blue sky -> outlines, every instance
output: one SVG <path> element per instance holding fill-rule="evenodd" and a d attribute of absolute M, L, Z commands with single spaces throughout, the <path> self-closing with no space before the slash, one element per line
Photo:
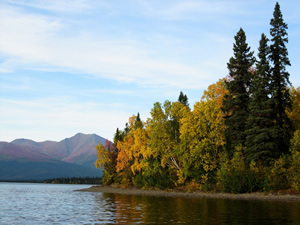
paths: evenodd
<path fill-rule="evenodd" d="M 227 63 L 232 54 L 232 48 L 235 35 L 241 26 L 246 33 L 248 43 L 256 54 L 259 40 L 262 32 L 269 36 L 270 22 L 276 1 L 270 0 L 212 0 L 208 1 L 200 0 L 62 0 L 0 0 L 0 141 L 11 141 L 17 138 L 29 138 L 37 141 L 52 140 L 58 141 L 72 136 L 78 132 L 95 133 L 105 138 L 112 139 L 117 126 L 122 129 L 130 116 L 139 112 L 143 120 L 147 119 L 154 102 L 176 101 L 181 90 L 187 95 L 191 106 L 200 99 L 205 89 L 210 85 L 228 74 Z M 292 67 L 287 68 L 290 73 L 290 80 L 295 87 L 300 86 L 300 67 L 299 62 L 300 42 L 300 5 L 298 0 L 279 1 L 284 20 L 288 25 L 289 42 L 287 46 Z"/>

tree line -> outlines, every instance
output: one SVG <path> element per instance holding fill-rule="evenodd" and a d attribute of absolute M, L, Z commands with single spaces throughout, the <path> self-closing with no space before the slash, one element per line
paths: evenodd
<path fill-rule="evenodd" d="M 44 180 L 44 183 L 61 184 L 102 184 L 101 179 L 100 177 L 64 177 L 60 178 L 56 178 Z"/>
<path fill-rule="evenodd" d="M 116 183 L 124 186 L 133 185 L 139 187 L 155 187 L 160 189 L 186 187 L 190 190 L 215 191 L 231 192 L 236 193 L 287 189 L 296 191 L 300 191 L 300 87 L 294 89 L 289 80 L 289 74 L 286 67 L 291 66 L 286 45 L 288 41 L 287 26 L 283 19 L 279 4 L 276 3 L 270 25 L 270 41 L 264 33 L 260 38 L 257 59 L 246 41 L 246 34 L 242 28 L 237 32 L 233 46 L 233 55 L 227 64 L 229 75 L 213 84 L 205 90 L 201 100 L 195 103 L 192 110 L 189 105 L 187 96 L 181 92 L 177 102 L 171 102 L 167 100 L 163 103 L 156 102 L 150 112 L 151 116 L 146 121 L 142 121 L 139 114 L 131 116 L 122 131 L 117 128 L 113 142 L 106 142 L 105 146 L 99 144 L 96 148 L 98 154 L 95 166 L 104 168 L 103 183 L 108 184 Z"/>

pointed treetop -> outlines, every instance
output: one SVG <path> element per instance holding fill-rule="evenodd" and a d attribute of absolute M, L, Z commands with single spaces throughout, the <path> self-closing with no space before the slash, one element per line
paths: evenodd
<path fill-rule="evenodd" d="M 273 16 L 273 17 L 270 22 L 271 27 L 270 32 L 273 37 L 279 36 L 283 37 L 287 35 L 286 29 L 288 29 L 288 27 L 286 23 L 284 22 L 283 17 L 281 12 L 279 3 L 277 2 L 274 9 Z M 273 38 L 272 40 L 274 40 Z"/>
<path fill-rule="evenodd" d="M 247 52 L 248 54 L 249 59 L 253 57 L 254 52 L 250 52 L 250 45 L 249 47 L 246 41 L 246 35 L 243 29 L 241 27 L 240 29 L 237 33 L 234 38 L 235 39 L 235 43 L 233 45 L 233 49 L 235 58 L 238 59 L 239 59 L 244 57 L 244 53 Z M 252 63 L 255 61 L 251 60 L 251 64 Z"/>
<path fill-rule="evenodd" d="M 256 66 L 258 67 L 266 65 L 269 65 L 268 60 L 269 59 L 267 59 L 270 52 L 270 47 L 268 46 L 268 42 L 269 40 L 263 32 L 261 35 L 260 43 L 259 41 L 258 55 L 259 59 L 260 59 Z"/>
<path fill-rule="evenodd" d="M 186 106 L 188 106 L 188 99 L 186 94 L 185 96 L 181 90 L 178 100 L 178 102 L 179 102 L 185 105 Z"/>
<path fill-rule="evenodd" d="M 139 112 L 138 111 L 136 118 L 135 125 L 135 129 L 139 128 L 143 128 L 143 122 L 141 120 Z"/>
<path fill-rule="evenodd" d="M 139 111 L 137 114 L 136 121 L 141 121 Z"/>

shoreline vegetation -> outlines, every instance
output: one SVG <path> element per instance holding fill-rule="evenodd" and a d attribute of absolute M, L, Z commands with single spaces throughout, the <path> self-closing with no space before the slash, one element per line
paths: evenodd
<path fill-rule="evenodd" d="M 61 184 L 93 184 L 97 185 L 102 184 L 102 181 L 100 177 L 69 177 L 65 178 L 56 178 L 44 180 L 43 183 Z"/>
<path fill-rule="evenodd" d="M 191 192 L 172 190 L 143 189 L 140 189 L 133 187 L 122 188 L 117 186 L 101 185 L 96 185 L 98 186 L 93 186 L 89 188 L 77 190 L 75 191 L 88 192 L 96 192 L 116 194 L 135 195 L 147 196 L 164 197 L 189 198 L 194 198 L 217 199 L 242 200 L 265 201 L 300 201 L 300 194 L 280 193 L 281 192 L 273 193 L 270 192 L 266 193 L 262 192 L 244 193 L 240 194 L 224 193 L 200 192 Z"/>
<path fill-rule="evenodd" d="M 290 65 L 286 45 L 288 38 L 286 31 L 288 27 L 283 18 L 278 1 L 274 7 L 273 17 L 270 21 L 270 34 L 269 39 L 263 32 L 259 44 L 257 58 L 247 42 L 245 31 L 241 28 L 234 37 L 233 55 L 227 64 L 229 74 L 207 88 L 200 100 L 195 102 L 192 109 L 189 104 L 187 95 L 181 91 L 177 101 L 173 102 L 167 100 L 163 103 L 155 102 L 150 112 L 150 117 L 143 121 L 139 113 L 130 117 L 123 130 L 117 127 L 113 142 L 107 141 L 105 145 L 100 144 L 96 146 L 97 156 L 95 166 L 104 170 L 102 181 L 105 185 L 117 184 L 121 187 L 153 188 L 162 190 L 195 191 L 201 191 L 207 193 L 280 193 L 287 194 L 300 193 L 300 87 L 294 88 L 289 80 L 289 74 L 285 68 Z"/>

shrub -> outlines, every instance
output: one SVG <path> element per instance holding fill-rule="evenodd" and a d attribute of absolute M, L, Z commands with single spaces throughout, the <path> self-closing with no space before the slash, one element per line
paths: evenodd
<path fill-rule="evenodd" d="M 271 166 L 269 177 L 271 191 L 272 190 L 276 191 L 289 188 L 288 180 L 287 178 L 289 162 L 289 158 L 288 155 L 284 155 L 279 158 L 280 159 L 275 160 Z"/>
<path fill-rule="evenodd" d="M 292 189 L 296 191 L 300 191 L 300 147 L 300 130 L 297 130 L 294 134 L 294 136 L 291 141 L 291 153 L 290 162 L 291 162 L 290 166 L 288 170 L 288 175 L 287 177 Z"/>
<path fill-rule="evenodd" d="M 245 158 L 243 154 L 243 147 L 237 147 L 233 157 L 230 161 L 226 155 L 221 157 L 221 163 L 220 168 L 217 172 L 217 188 L 223 192 L 240 193 L 258 191 L 263 185 L 265 178 L 264 172 L 260 172 L 259 168 L 255 162 L 250 163 L 250 168 L 247 168 L 245 162 Z"/>

